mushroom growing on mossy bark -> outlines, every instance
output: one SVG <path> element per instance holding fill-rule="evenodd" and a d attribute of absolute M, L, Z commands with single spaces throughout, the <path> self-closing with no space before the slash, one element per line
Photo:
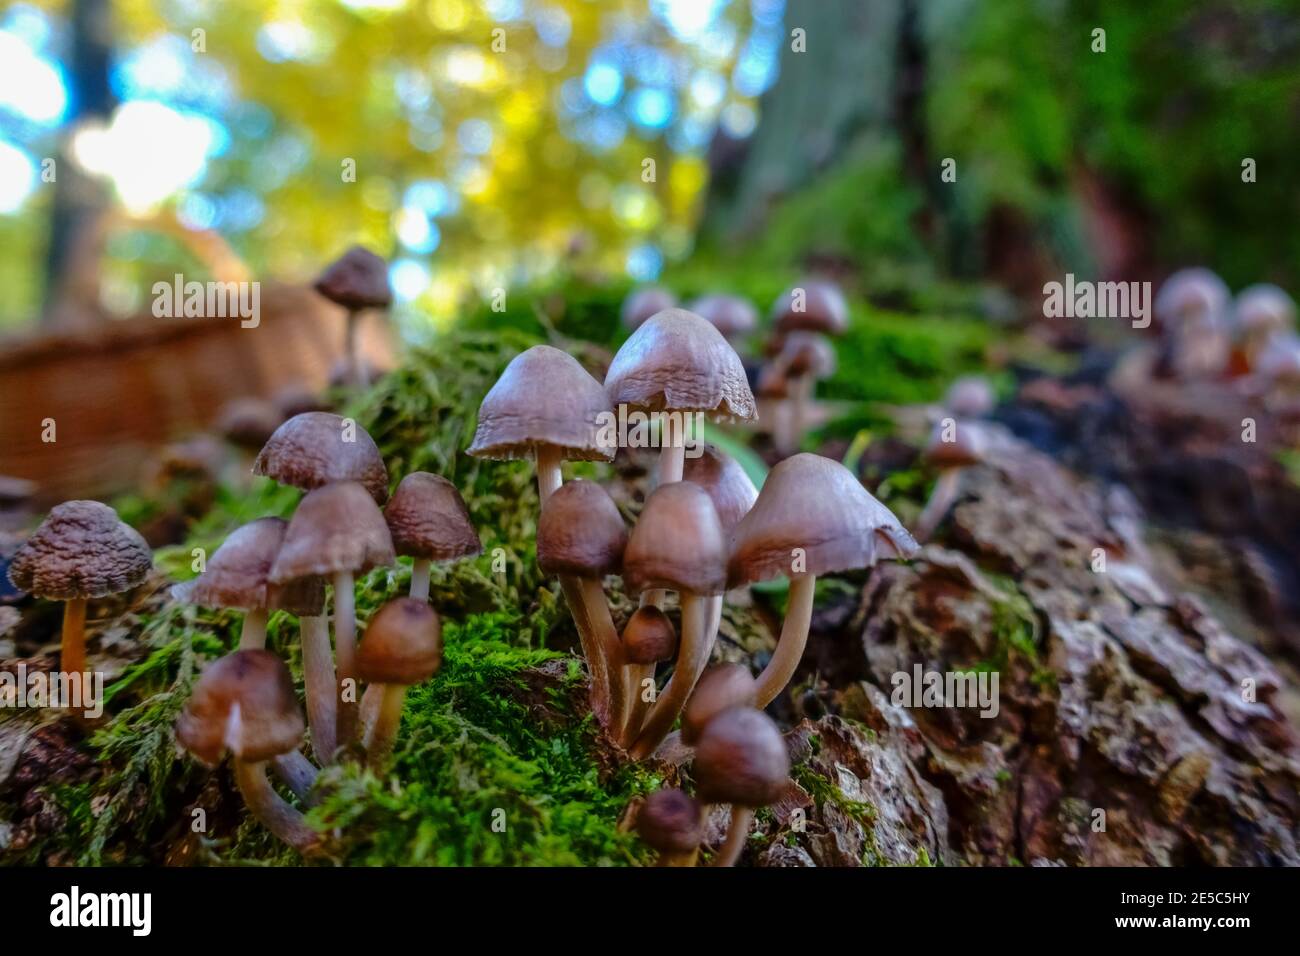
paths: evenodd
<path fill-rule="evenodd" d="M 429 594 L 431 562 L 450 561 L 481 554 L 481 541 L 471 521 L 466 504 L 455 486 L 443 477 L 425 472 L 412 472 L 400 481 L 383 512 L 391 533 L 396 555 L 413 557 L 413 567 L 409 594 L 413 599 L 426 600 Z"/>
<path fill-rule="evenodd" d="M 382 697 L 375 720 L 364 743 L 368 760 L 373 767 L 382 764 L 392 750 L 398 732 L 403 704 L 407 688 L 425 681 L 436 673 L 441 664 L 443 649 L 439 617 L 425 601 L 409 597 L 396 599 L 384 605 L 371 619 L 357 654 L 357 673 L 360 679 L 382 688 Z"/>
<path fill-rule="evenodd" d="M 345 747 L 353 741 L 358 721 L 358 707 L 355 665 L 356 626 L 354 576 L 379 566 L 391 566 L 396 561 L 390 532 L 375 501 L 361 484 L 349 481 L 326 485 L 308 493 L 300 503 L 291 520 L 270 575 L 272 583 L 280 584 L 305 577 L 323 577 L 333 584 L 335 640 L 339 691 L 337 745 Z"/>
<path fill-rule="evenodd" d="M 228 750 L 233 756 L 236 781 L 250 811 L 271 832 L 306 856 L 321 849 L 320 835 L 305 822 L 302 813 L 278 795 L 267 778 L 266 762 L 297 750 L 305 729 L 288 669 L 275 655 L 265 650 L 239 650 L 216 661 L 203 671 L 176 724 L 176 740 L 202 762 L 214 767 Z"/>
<path fill-rule="evenodd" d="M 781 461 L 769 474 L 753 507 L 733 532 L 728 567 L 730 588 L 783 576 L 790 578 L 789 601 L 779 642 L 771 660 L 758 678 L 757 706 L 764 707 L 784 689 L 795 672 L 807 642 L 817 576 L 868 567 L 879 560 L 911 557 L 919 547 L 889 509 L 873 497 L 841 463 L 818 455 L 802 453 Z"/>
<path fill-rule="evenodd" d="M 65 602 L 59 667 L 65 675 L 84 675 L 87 671 L 85 629 L 87 600 L 124 592 L 141 583 L 152 569 L 152 552 L 140 534 L 120 520 L 115 510 L 97 501 L 75 500 L 56 505 L 35 532 L 17 549 L 9 566 L 9 578 L 14 586 L 37 597 Z"/>
<path fill-rule="evenodd" d="M 586 620 L 575 620 L 592 679 L 591 704 L 600 724 L 616 734 L 623 725 L 625 704 L 622 648 L 602 587 L 603 576 L 620 573 L 628 537 L 623 518 L 607 492 L 597 483 L 579 479 L 559 487 L 544 503 L 537 528 L 537 560 L 543 573 L 561 578 L 569 604 L 580 611 Z"/>
<path fill-rule="evenodd" d="M 649 495 L 624 553 L 624 581 L 633 592 L 658 588 L 675 590 L 680 594 L 682 625 L 680 648 L 671 678 L 650 709 L 630 751 L 633 758 L 639 760 L 651 755 L 670 731 L 710 657 L 717 626 L 717 619 L 711 619 L 709 598 L 725 591 L 726 538 L 709 494 L 695 484 L 681 481 L 660 486 Z"/>
<path fill-rule="evenodd" d="M 713 866 L 730 867 L 740 858 L 757 808 L 770 804 L 779 799 L 788 785 L 790 765 L 788 751 L 776 724 L 759 710 L 747 707 L 735 707 L 715 715 L 701 732 L 697 741 L 692 771 L 700 796 L 711 803 L 732 804 L 732 815 L 726 839 L 713 860 Z"/>
<path fill-rule="evenodd" d="M 388 279 L 388 265 L 382 258 L 361 246 L 354 246 L 327 267 L 313 285 L 318 294 L 347 309 L 345 333 L 344 356 L 349 372 L 349 383 L 357 387 L 366 387 L 369 383 L 365 364 L 358 352 L 357 333 L 361 313 L 370 308 L 385 309 L 391 304 L 392 294 Z"/>

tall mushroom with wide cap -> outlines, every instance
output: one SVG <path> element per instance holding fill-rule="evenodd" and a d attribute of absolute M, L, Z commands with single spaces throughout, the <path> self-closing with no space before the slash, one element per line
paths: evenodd
<path fill-rule="evenodd" d="M 87 601 L 126 591 L 143 582 L 152 567 L 152 552 L 140 534 L 121 521 L 114 509 L 97 501 L 75 500 L 56 505 L 35 532 L 17 549 L 9 565 L 9 578 L 14 586 L 39 598 L 65 601 L 62 629 L 60 667 L 64 675 L 86 674 L 85 624 Z"/>
<path fill-rule="evenodd" d="M 350 481 L 326 485 L 308 493 L 301 501 L 290 522 L 270 576 L 271 583 L 280 584 L 306 577 L 323 577 L 333 584 L 335 643 L 339 689 L 337 745 L 346 746 L 353 740 L 357 723 L 355 654 L 356 632 L 354 576 L 380 566 L 391 566 L 396 560 L 389 528 L 370 493 L 359 483 Z"/>
<path fill-rule="evenodd" d="M 411 556 L 414 561 L 409 594 L 413 599 L 428 600 L 431 564 L 435 561 L 451 561 L 480 554 L 483 546 L 471 521 L 466 504 L 454 484 L 441 476 L 425 472 L 412 472 L 401 480 L 384 509 L 384 516 L 390 530 L 397 556 Z"/>
<path fill-rule="evenodd" d="M 832 336 L 842 335 L 848 327 L 848 309 L 843 294 L 835 283 L 823 279 L 807 278 L 786 290 L 775 302 L 772 311 L 772 318 L 775 330 L 780 336 L 795 331 L 805 331 Z"/>
<path fill-rule="evenodd" d="M 239 650 L 209 665 L 200 677 L 176 724 L 176 739 L 201 762 L 214 767 L 228 750 L 233 756 L 236 781 L 250 812 L 274 834 L 306 856 L 320 849 L 320 835 L 306 823 L 301 812 L 276 794 L 266 774 L 266 764 L 277 757 L 297 750 L 305 729 L 289 671 L 275 655 L 263 649 Z"/>
<path fill-rule="evenodd" d="M 270 583 L 269 576 L 284 539 L 289 523 L 277 517 L 263 517 L 235 529 L 209 559 L 199 578 L 173 586 L 171 593 L 176 600 L 206 607 L 244 610 L 239 649 L 265 648 L 268 617 L 271 610 L 284 610 L 300 617 L 301 646 L 308 712 L 313 748 L 320 759 L 328 760 L 335 750 L 336 694 L 334 667 L 324 607 L 324 581 L 320 578 L 303 578 L 278 585 Z"/>
<path fill-rule="evenodd" d="M 795 672 L 807 642 L 817 576 L 869 567 L 879 560 L 911 557 L 919 547 L 892 512 L 863 487 L 857 478 L 840 463 L 815 454 L 801 453 L 780 462 L 769 474 L 754 505 L 733 531 L 727 581 L 731 588 L 786 575 L 790 581 L 789 601 L 778 645 L 769 664 L 758 677 L 757 706 L 764 707 L 782 691 Z"/>
<path fill-rule="evenodd" d="M 407 597 L 388 602 L 371 618 L 357 654 L 357 673 L 361 679 L 382 688 L 382 698 L 375 721 L 368 733 L 365 745 L 368 761 L 375 766 L 381 764 L 391 752 L 399 728 L 402 708 L 407 688 L 429 679 L 441 666 L 443 649 L 439 617 L 424 600 Z"/>
<path fill-rule="evenodd" d="M 637 812 L 635 825 L 640 839 L 658 853 L 657 865 L 663 867 L 689 867 L 694 865 L 704 833 L 704 820 L 703 809 L 698 801 L 679 789 L 665 788 L 654 792 L 647 796 Z"/>
<path fill-rule="evenodd" d="M 494 460 L 534 459 L 536 465 L 539 493 L 543 503 L 562 483 L 561 462 L 565 460 L 612 461 L 617 447 L 602 440 L 601 432 L 611 412 L 610 402 L 600 384 L 570 354 L 549 346 L 541 345 L 532 347 L 514 358 L 481 402 L 474 439 L 468 451 L 471 456 Z"/>
<path fill-rule="evenodd" d="M 330 483 L 351 481 L 360 483 L 379 505 L 388 500 L 388 474 L 381 455 L 371 436 L 355 422 L 328 412 L 307 412 L 293 417 L 281 425 L 262 448 L 252 465 L 254 474 L 268 477 L 280 483 L 309 491 Z"/>
<path fill-rule="evenodd" d="M 361 313 L 370 308 L 386 309 L 392 302 L 392 294 L 388 279 L 388 267 L 383 259 L 361 246 L 354 246 L 327 267 L 313 285 L 318 293 L 347 310 L 345 333 L 345 357 L 351 373 L 351 384 L 360 387 L 368 385 L 364 364 L 358 355 L 357 342 L 357 329 Z"/>
<path fill-rule="evenodd" d="M 788 784 L 790 764 L 788 752 L 779 730 L 773 721 L 758 709 L 740 706 L 718 713 L 702 730 L 696 743 L 693 772 L 699 796 L 710 803 L 732 804 L 732 815 L 726 839 L 713 861 L 713 866 L 726 867 L 734 865 L 741 855 L 756 809 L 778 801 Z"/>
<path fill-rule="evenodd" d="M 710 620 L 710 597 L 725 591 L 726 540 L 717 512 L 708 494 L 694 483 L 680 482 L 658 486 L 648 497 L 624 553 L 624 581 L 634 592 L 658 588 L 678 591 L 680 597 L 682 625 L 680 648 L 672 676 L 650 709 L 643 726 L 631 749 L 632 758 L 641 760 L 653 753 L 672 727 L 709 659 L 716 633 L 716 622 Z"/>
<path fill-rule="evenodd" d="M 712 419 L 750 421 L 756 418 L 755 401 L 740 357 L 717 329 L 706 320 L 684 309 L 672 308 L 657 313 L 641 325 L 621 346 L 611 363 L 604 382 L 610 404 L 651 415 L 667 413 L 662 432 L 658 483 L 665 484 L 681 480 L 685 449 L 686 417 L 698 413 Z"/>
<path fill-rule="evenodd" d="M 621 572 L 628 537 L 623 518 L 607 492 L 597 483 L 580 479 L 561 486 L 544 502 L 537 527 L 537 560 L 542 572 L 566 580 L 566 599 L 571 591 L 586 620 L 577 627 L 591 676 L 591 704 L 600 724 L 616 734 L 623 725 L 625 706 L 622 648 L 602 586 L 604 576 Z"/>

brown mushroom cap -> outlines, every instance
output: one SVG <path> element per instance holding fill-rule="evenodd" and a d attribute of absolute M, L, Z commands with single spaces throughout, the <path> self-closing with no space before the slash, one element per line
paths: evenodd
<path fill-rule="evenodd" d="M 41 525 L 18 549 L 9 567 L 9 579 L 19 589 L 41 598 L 63 600 L 97 598 L 126 591 L 142 582 L 152 567 L 152 552 L 140 534 L 121 521 L 113 509 L 97 501 L 73 500 L 55 506 Z"/>
<path fill-rule="evenodd" d="M 324 583 L 318 577 L 292 581 L 282 587 L 270 584 L 268 576 L 281 546 L 288 523 L 277 517 L 264 517 L 239 527 L 229 535 L 208 561 L 205 571 L 194 580 L 176 585 L 170 591 L 177 601 L 208 607 L 245 610 L 262 609 L 282 609 L 301 616 L 316 616 L 322 614 L 324 603 Z"/>
<path fill-rule="evenodd" d="M 840 335 L 848 328 L 848 310 L 844 297 L 838 286 L 825 280 L 807 279 L 786 290 L 773 307 L 772 317 L 778 332 L 784 333 L 801 330 L 831 335 Z M 803 291 L 802 309 L 796 309 L 796 293 Z"/>
<path fill-rule="evenodd" d="M 676 297 L 670 292 L 659 287 L 649 286 L 634 290 L 625 299 L 621 308 L 621 321 L 624 327 L 633 331 L 656 313 L 674 307 L 677 302 Z"/>
<path fill-rule="evenodd" d="M 734 528 L 755 503 L 759 492 L 743 468 L 733 459 L 711 444 L 704 444 L 700 456 L 684 458 L 683 480 L 700 486 L 709 496 L 712 501 L 725 535 L 730 535 Z"/>
<path fill-rule="evenodd" d="M 981 463 L 985 457 L 988 445 L 984 429 L 976 422 L 954 422 L 951 441 L 945 440 L 946 430 L 942 421 L 935 424 L 924 452 L 925 459 L 932 465 L 942 468 L 967 466 Z"/>
<path fill-rule="evenodd" d="M 324 412 L 309 412 L 295 416 L 277 428 L 254 461 L 252 473 L 272 478 L 277 482 L 309 491 L 334 482 L 360 482 L 378 503 L 382 504 L 388 499 L 388 474 L 380 453 L 371 436 L 361 427 L 335 414 Z"/>
<path fill-rule="evenodd" d="M 741 664 L 730 663 L 713 666 L 704 671 L 682 713 L 681 738 L 684 744 L 693 745 L 697 742 L 706 726 L 720 713 L 738 707 L 755 708 L 757 703 L 757 682 L 748 669 Z"/>
<path fill-rule="evenodd" d="M 279 553 L 271 569 L 270 582 L 278 584 L 301 578 L 330 576 L 340 572 L 362 573 L 374 567 L 392 565 L 396 560 L 390 532 L 378 507 L 365 488 L 355 482 L 340 482 L 322 487 L 308 493 L 301 501 L 289 524 Z"/>
<path fill-rule="evenodd" d="M 700 798 L 712 803 L 728 803 L 754 808 L 765 806 L 779 799 L 787 785 L 790 766 L 787 748 L 775 723 L 758 709 L 736 706 L 717 715 L 703 729 L 696 744 L 693 772 Z"/>
<path fill-rule="evenodd" d="M 678 854 L 691 852 L 697 849 L 703 838 L 704 818 L 701 806 L 695 799 L 678 789 L 661 789 L 650 794 L 645 800 L 637 814 L 636 825 L 639 837 L 650 847 L 662 853 Z"/>
<path fill-rule="evenodd" d="M 660 486 L 651 493 L 629 538 L 624 557 L 624 581 L 634 591 L 661 588 L 692 592 L 699 595 L 721 594 L 725 589 L 726 538 L 716 511 L 707 493 L 693 483 L 683 481 Z"/>
<path fill-rule="evenodd" d="M 610 402 L 601 386 L 571 355 L 549 346 L 538 345 L 515 357 L 487 394 L 480 407 L 474 440 L 468 452 L 472 456 L 501 460 L 531 458 L 538 446 L 554 446 L 568 460 L 612 460 L 616 449 L 600 442 L 602 417 L 611 413 Z"/>
<path fill-rule="evenodd" d="M 790 396 L 790 378 L 782 363 L 774 361 L 766 364 L 760 370 L 757 386 L 757 394 L 764 399 L 784 399 Z"/>
<path fill-rule="evenodd" d="M 425 472 L 412 472 L 401 480 L 384 510 L 397 554 L 436 561 L 453 560 L 482 553 L 482 545 L 470 518 L 466 504 L 454 484 L 441 476 Z"/>
<path fill-rule="evenodd" d="M 218 660 L 204 670 L 177 722 L 176 735 L 179 742 L 205 764 L 217 765 L 226 749 L 244 761 L 259 762 L 295 750 L 301 742 L 305 728 L 288 668 L 271 652 L 262 649 L 238 650 Z"/>
<path fill-rule="evenodd" d="M 686 309 L 673 308 L 659 312 L 642 324 L 625 342 L 615 356 L 606 375 L 605 388 L 610 403 L 648 412 L 666 411 L 703 412 L 717 418 L 732 417 L 747 421 L 756 419 L 756 407 L 741 360 L 733 348 L 713 325 Z"/>
<path fill-rule="evenodd" d="M 687 305 L 687 309 L 704 318 L 716 327 L 722 335 L 727 338 L 748 334 L 757 326 L 757 311 L 750 302 L 737 296 L 726 294 L 711 294 L 696 299 Z"/>
<path fill-rule="evenodd" d="M 386 307 L 393 301 L 388 279 L 388 266 L 382 258 L 361 246 L 354 246 L 327 267 L 314 284 L 315 290 L 324 297 L 349 309 L 356 310 L 373 307 Z"/>
<path fill-rule="evenodd" d="M 804 331 L 792 331 L 785 335 L 782 349 L 777 360 L 784 364 L 788 373 L 796 377 L 809 375 L 817 379 L 827 378 L 834 373 L 836 366 L 836 357 L 834 349 L 825 336 L 819 333 Z"/>
<path fill-rule="evenodd" d="M 405 597 L 389 601 L 371 618 L 357 652 L 356 668 L 359 679 L 368 682 L 408 686 L 420 683 L 435 674 L 441 665 L 443 649 L 439 616 L 425 601 Z"/>
<path fill-rule="evenodd" d="M 629 619 L 622 634 L 622 642 L 627 662 L 633 664 L 652 664 L 672 660 L 676 655 L 679 642 L 677 632 L 668 616 L 659 608 L 651 603 L 637 609 Z"/>
<path fill-rule="evenodd" d="M 615 504 L 603 487 L 594 482 L 579 479 L 564 484 L 550 496 L 543 506 L 537 528 L 537 558 L 539 567 L 546 575 L 569 575 L 598 578 L 621 571 L 628 536 L 623 519 Z"/>
<path fill-rule="evenodd" d="M 840 463 L 815 454 L 801 453 L 781 461 L 769 474 L 755 504 L 732 534 L 728 578 L 731 587 L 791 574 L 795 549 L 803 549 L 804 573 L 819 575 L 872 566 L 877 560 L 910 557 L 919 547 L 890 511 L 863 487 L 857 478 Z"/>

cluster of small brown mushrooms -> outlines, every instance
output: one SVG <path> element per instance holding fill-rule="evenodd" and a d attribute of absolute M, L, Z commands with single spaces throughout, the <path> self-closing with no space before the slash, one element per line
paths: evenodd
<path fill-rule="evenodd" d="M 694 311 L 668 306 L 641 320 L 610 363 L 603 386 L 573 356 L 549 346 L 535 346 L 513 360 L 482 402 L 471 456 L 534 461 L 542 506 L 536 532 L 540 570 L 558 577 L 574 620 L 591 677 L 590 706 L 607 735 L 637 761 L 655 755 L 681 717 L 680 745 L 694 747 L 693 776 L 702 799 L 733 805 L 731 832 L 714 862 L 728 866 L 740 855 L 755 808 L 771 802 L 785 786 L 789 763 L 780 732 L 762 711 L 792 680 L 807 641 L 817 577 L 912 555 L 918 545 L 892 514 L 839 462 L 813 454 L 796 454 L 777 463 L 759 492 L 741 467 L 715 447 L 689 440 L 679 422 L 696 415 L 723 422 L 754 420 L 758 409 L 739 356 L 718 327 Z M 791 580 L 788 607 L 776 652 L 756 679 L 742 668 L 726 667 L 707 672 L 727 591 L 780 576 Z M 601 485 L 581 479 L 563 483 L 562 461 L 612 461 L 617 450 L 601 425 L 638 412 L 661 422 L 656 482 L 630 532 L 613 500 Z M 692 861 L 699 842 L 701 809 L 681 793 L 653 795 L 638 812 L 638 830 L 670 862 Z M 620 573 L 626 590 L 640 595 L 640 606 L 618 632 L 602 582 Z M 681 632 L 669 616 L 668 592 L 676 592 Z M 661 689 L 656 682 L 656 666 L 671 663 L 671 674 Z"/>
<path fill-rule="evenodd" d="M 804 653 L 818 577 L 912 555 L 918 546 L 892 513 L 835 460 L 807 453 L 782 459 L 758 491 L 739 464 L 674 423 L 699 416 L 718 422 L 753 422 L 758 408 L 740 358 L 725 336 L 753 328 L 753 310 L 740 300 L 718 295 L 694 302 L 695 312 L 659 300 L 612 359 L 603 385 L 568 353 L 542 344 L 517 355 L 483 400 L 469 455 L 534 462 L 541 502 L 536 539 L 539 568 L 560 581 L 590 674 L 590 706 L 605 736 L 634 761 L 653 757 L 681 720 L 678 747 L 693 748 L 692 776 L 699 800 L 732 806 L 731 828 L 714 865 L 734 864 L 746 842 L 755 809 L 775 801 L 787 784 L 789 761 L 780 731 L 762 711 L 788 685 Z M 308 808 L 320 767 L 349 758 L 382 766 L 398 734 L 405 690 L 434 676 L 443 656 L 439 618 L 428 602 L 431 564 L 476 556 L 482 547 L 459 491 L 443 476 L 409 473 L 390 494 L 388 470 L 372 438 L 353 421 L 312 409 L 280 423 L 255 458 L 253 472 L 305 492 L 290 520 L 262 517 L 232 531 L 195 578 L 171 591 L 179 602 L 244 612 L 238 649 L 203 669 L 177 725 L 177 740 L 199 760 L 215 766 L 229 751 L 238 785 L 251 812 L 275 835 L 305 855 L 323 851 L 322 837 L 270 782 L 268 769 Z M 15 584 L 34 595 L 66 601 L 62 668 L 85 670 L 85 601 L 138 585 L 151 567 L 151 550 L 110 508 L 95 501 L 71 501 L 56 507 L 16 554 L 9 571 Z M 617 448 L 606 427 L 618 410 L 641 413 L 660 423 L 657 477 L 630 531 L 609 493 L 595 481 L 562 479 L 563 461 L 613 461 Z M 708 668 L 727 592 L 779 576 L 790 579 L 788 607 L 776 652 L 757 678 L 738 664 Z M 794 343 L 844 327 L 843 302 L 831 287 L 811 287 L 784 297 L 776 365 L 791 383 L 815 374 Z M 665 864 L 694 864 L 701 840 L 703 807 L 681 791 L 651 794 L 636 814 L 636 828 Z M 409 595 L 380 607 L 358 641 L 353 589 L 358 575 L 395 564 L 399 555 L 413 559 Z M 304 721 L 288 666 L 266 647 L 269 616 L 276 611 L 297 617 L 306 707 Z M 618 575 L 641 603 L 619 631 L 604 589 L 609 575 Z M 327 610 L 327 590 L 332 594 L 333 647 Z M 658 665 L 672 665 L 660 687 Z M 302 748 L 310 728 L 310 757 Z"/>

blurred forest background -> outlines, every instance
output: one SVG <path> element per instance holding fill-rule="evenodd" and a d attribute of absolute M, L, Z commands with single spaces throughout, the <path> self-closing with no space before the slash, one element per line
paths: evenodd
<path fill-rule="evenodd" d="M 1300 197 L 1293 176 L 1300 139 L 1300 3 L 1290 0 L 632 0 L 29 0 L 0 6 L 0 330 L 76 320 L 89 304 L 111 317 L 145 311 L 154 279 L 217 270 L 300 281 L 354 241 L 387 255 L 407 335 L 480 306 L 493 288 L 541 285 L 572 274 L 629 282 L 751 273 L 765 293 L 802 266 L 847 272 L 880 302 L 926 302 L 946 280 L 990 280 L 1016 293 L 1063 273 L 1150 279 L 1193 260 L 1215 266 L 1233 286 L 1265 279 L 1294 287 Z M 956 182 L 941 180 L 944 159 L 955 160 Z M 1254 160 L 1255 182 L 1242 181 L 1245 160 Z"/>

